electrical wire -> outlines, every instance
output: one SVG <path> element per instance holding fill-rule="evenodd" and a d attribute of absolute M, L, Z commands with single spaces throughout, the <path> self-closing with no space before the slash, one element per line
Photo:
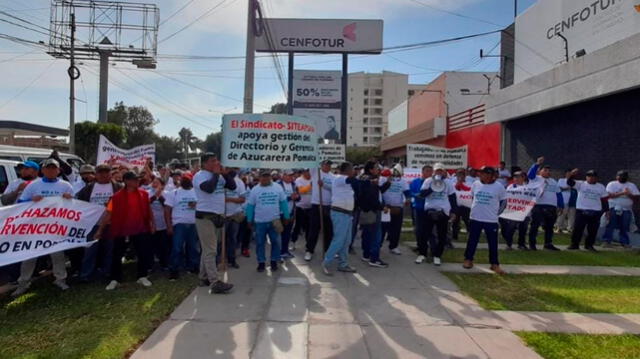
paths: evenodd
<path fill-rule="evenodd" d="M 222 0 L 204 13 L 189 23 L 173 33 L 169 35 L 161 40 L 158 41 L 158 45 L 159 44 L 168 40 L 172 38 L 182 32 L 196 23 L 205 17 L 211 14 L 217 9 L 224 4 L 227 0 Z M 232 0 L 232 3 L 236 1 L 238 0 Z"/>
<path fill-rule="evenodd" d="M 449 14 L 458 17 L 479 22 L 496 26 L 500 28 L 504 28 L 506 26 L 499 24 L 490 21 L 462 14 L 448 10 L 429 4 L 423 2 L 418 0 L 408 0 L 412 2 L 431 9 L 437 11 Z"/>
<path fill-rule="evenodd" d="M 15 95 L 9 99 L 1 105 L 0 106 L 0 110 L 6 106 L 14 100 L 19 97 L 26 91 L 37 81 L 43 77 L 46 73 L 53 65 L 56 62 L 51 62 L 42 72 L 31 81 Z"/>

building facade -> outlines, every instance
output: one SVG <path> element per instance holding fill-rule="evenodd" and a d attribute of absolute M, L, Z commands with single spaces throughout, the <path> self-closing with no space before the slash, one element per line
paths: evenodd
<path fill-rule="evenodd" d="M 348 118 L 347 127 L 347 146 L 364 147 L 378 146 L 384 137 L 389 134 L 389 115 L 390 111 L 406 101 L 410 95 L 421 89 L 425 85 L 409 85 L 408 80 L 408 75 L 394 72 L 384 71 L 380 73 L 369 73 L 361 72 L 349 74 Z M 401 122 L 398 127 L 402 128 Z"/>

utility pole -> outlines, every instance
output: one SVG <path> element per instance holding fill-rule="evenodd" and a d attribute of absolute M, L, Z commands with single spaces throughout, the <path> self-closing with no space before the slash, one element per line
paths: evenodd
<path fill-rule="evenodd" d="M 75 80 L 81 76 L 75 64 L 74 53 L 75 31 L 76 31 L 75 18 L 75 12 L 70 13 L 71 21 L 70 60 L 70 66 L 68 69 L 68 73 L 70 80 L 70 94 L 69 99 L 70 103 L 69 116 L 69 149 L 70 153 L 75 154 L 75 84 Z"/>
<path fill-rule="evenodd" d="M 517 18 L 518 14 L 518 0 L 514 0 L 514 19 Z"/>
<path fill-rule="evenodd" d="M 98 123 L 107 123 L 108 92 L 108 82 L 109 64 L 109 60 L 110 52 L 102 49 L 99 53 L 100 58 L 99 65 L 100 63 L 99 78 L 99 114 Z"/>
<path fill-rule="evenodd" d="M 253 113 L 254 80 L 255 52 L 255 31 L 254 27 L 255 21 L 255 5 L 256 0 L 248 0 L 247 27 L 245 70 L 244 106 L 243 109 L 243 113 Z"/>

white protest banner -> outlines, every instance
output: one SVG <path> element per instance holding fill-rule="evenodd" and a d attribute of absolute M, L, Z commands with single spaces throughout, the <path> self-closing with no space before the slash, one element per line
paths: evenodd
<path fill-rule="evenodd" d="M 342 72 L 334 71 L 295 70 L 293 82 L 294 89 L 293 94 L 293 115 L 312 119 L 316 122 L 318 136 L 324 139 L 337 141 L 341 139 L 341 113 L 342 99 L 341 95 L 342 91 L 341 84 Z"/>
<path fill-rule="evenodd" d="M 243 114 L 241 115 L 227 115 L 223 116 L 222 164 L 226 167 L 280 169 L 303 168 L 318 167 L 318 142 L 314 122 L 308 119 L 294 116 L 267 114 Z"/>
<path fill-rule="evenodd" d="M 473 200 L 473 196 L 471 192 L 472 191 L 460 191 L 456 190 L 456 197 L 457 205 L 460 206 L 464 207 L 471 208 L 471 207 Z"/>
<path fill-rule="evenodd" d="M 468 159 L 467 145 L 460 147 L 451 149 L 428 145 L 420 144 L 408 144 L 406 148 L 408 165 L 412 167 L 421 167 L 427 165 L 433 166 L 436 163 L 441 163 L 446 167 L 444 168 L 450 170 L 467 167 Z"/>
<path fill-rule="evenodd" d="M 338 164 L 342 163 L 346 161 L 346 145 L 342 144 L 318 144 L 319 156 L 319 163 L 326 160 L 330 160 L 333 162 Z"/>
<path fill-rule="evenodd" d="M 100 135 L 96 164 L 114 164 L 123 165 L 130 168 L 134 167 L 143 168 L 149 159 L 155 163 L 155 144 L 151 144 L 139 146 L 127 150 L 117 147 L 104 136 Z"/>
<path fill-rule="evenodd" d="M 417 168 L 412 168 L 408 167 L 410 168 L 404 168 L 402 178 L 407 184 L 411 184 L 411 182 L 417 178 L 421 178 L 422 177 L 422 173 L 421 169 Z"/>
<path fill-rule="evenodd" d="M 536 203 L 536 200 L 540 192 L 540 188 L 533 188 L 525 186 L 519 186 L 515 188 L 508 188 L 506 195 L 506 206 L 500 217 L 501 218 L 520 222 L 525 220 L 525 219 L 529 214 Z"/>
<path fill-rule="evenodd" d="M 83 201 L 62 199 L 62 197 L 47 197 L 38 202 L 26 202 L 0 208 L 0 266 L 18 262 L 48 254 L 78 247 L 87 246 L 87 236 L 98 221 L 104 211 L 104 207 Z"/>

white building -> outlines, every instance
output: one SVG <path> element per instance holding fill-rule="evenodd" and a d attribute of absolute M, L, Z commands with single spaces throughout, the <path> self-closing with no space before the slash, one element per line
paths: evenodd
<path fill-rule="evenodd" d="M 386 71 L 380 73 L 369 73 L 361 72 L 349 74 L 348 118 L 347 127 L 347 146 L 377 146 L 384 136 L 388 135 L 389 131 L 388 122 L 388 116 L 390 111 L 402 103 L 417 90 L 426 87 L 422 85 L 408 85 L 408 75 Z"/>

